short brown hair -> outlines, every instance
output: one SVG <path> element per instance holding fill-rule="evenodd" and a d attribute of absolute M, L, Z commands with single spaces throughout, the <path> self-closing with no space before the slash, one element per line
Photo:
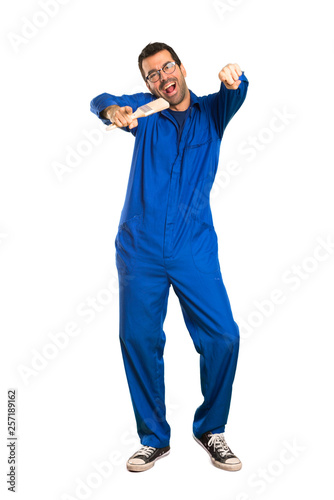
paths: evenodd
<path fill-rule="evenodd" d="M 181 66 L 181 62 L 175 51 L 169 46 L 167 44 L 159 42 L 153 42 L 155 43 L 150 43 L 143 49 L 138 58 L 138 65 L 143 78 L 145 81 L 145 75 L 143 71 L 142 64 L 143 60 L 146 58 L 156 54 L 157 53 L 163 50 L 165 50 L 169 51 L 173 59 L 176 63 L 177 65 Z"/>

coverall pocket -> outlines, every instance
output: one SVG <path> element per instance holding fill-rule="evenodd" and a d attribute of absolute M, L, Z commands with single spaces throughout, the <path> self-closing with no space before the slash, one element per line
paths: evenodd
<path fill-rule="evenodd" d="M 186 168 L 186 174 L 187 180 L 190 185 L 197 185 L 204 179 L 208 177 L 214 178 L 215 167 L 214 163 L 210 164 L 207 159 L 210 158 L 212 146 L 212 139 L 208 138 L 204 143 L 194 145 L 190 145 L 185 148 L 183 162 L 184 168 Z"/>
<path fill-rule="evenodd" d="M 207 274 L 214 273 L 219 270 L 218 247 L 218 239 L 213 225 L 200 220 L 192 213 L 192 225 L 191 250 L 194 263 L 196 268 L 201 272 Z"/>
<path fill-rule="evenodd" d="M 138 251 L 138 245 L 140 234 L 140 229 L 142 218 L 142 214 L 139 214 L 120 224 L 118 230 L 115 241 L 116 255 L 116 266 L 119 272 L 123 274 L 129 273 L 135 265 L 136 255 Z"/>

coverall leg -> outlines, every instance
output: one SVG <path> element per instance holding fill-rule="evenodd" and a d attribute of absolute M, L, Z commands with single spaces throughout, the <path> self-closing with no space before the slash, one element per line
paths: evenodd
<path fill-rule="evenodd" d="M 169 274 L 173 288 L 178 297 L 185 322 L 197 352 L 200 354 L 200 366 L 201 388 L 204 399 L 203 404 L 196 410 L 193 426 L 193 433 L 198 438 L 207 431 L 218 432 L 224 432 L 229 412 L 232 389 L 237 363 L 239 347 L 239 329 L 233 317 L 229 300 L 222 278 L 219 265 L 214 272 L 205 273 L 198 269 L 193 261 L 189 261 L 189 253 L 187 251 L 172 264 L 168 264 Z"/>
<path fill-rule="evenodd" d="M 163 325 L 166 314 L 170 283 L 166 274 L 165 268 L 157 263 L 143 263 L 137 262 L 135 269 L 131 273 L 120 267 L 118 258 L 119 275 L 120 337 L 121 347 L 127 379 L 136 420 L 138 434 L 143 445 L 161 448 L 168 446 L 170 438 L 170 428 L 166 420 L 163 352 L 165 344 L 165 334 L 163 330 Z"/>
<path fill-rule="evenodd" d="M 180 303 L 185 322 L 196 349 L 200 356 L 201 389 L 204 397 L 203 403 L 197 410 L 194 417 L 193 430 L 196 437 L 200 437 L 205 431 L 224 432 L 230 405 L 232 387 L 237 361 L 239 345 L 239 329 L 233 318 L 229 301 L 222 278 L 219 266 L 205 273 L 196 267 L 195 261 L 189 259 L 191 240 L 187 244 L 183 244 L 183 250 L 175 257 L 170 259 L 143 261 L 137 258 L 135 264 L 130 262 L 119 242 L 117 260 L 120 288 L 120 336 L 122 353 L 138 430 L 138 434 L 143 445 L 161 448 L 169 445 L 170 437 L 170 427 L 166 419 L 163 352 L 165 344 L 165 336 L 163 325 L 166 314 L 170 284 L 172 285 Z"/>

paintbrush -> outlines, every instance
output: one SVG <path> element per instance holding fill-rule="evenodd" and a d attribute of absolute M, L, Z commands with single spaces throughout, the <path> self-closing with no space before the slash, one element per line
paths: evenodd
<path fill-rule="evenodd" d="M 158 98 L 158 99 L 152 101 L 138 108 L 131 116 L 134 119 L 145 117 L 168 108 L 169 106 L 169 102 L 162 98 Z M 114 124 L 111 124 L 106 127 L 106 130 L 113 130 L 117 128 L 121 128 L 122 127 L 118 127 Z"/>

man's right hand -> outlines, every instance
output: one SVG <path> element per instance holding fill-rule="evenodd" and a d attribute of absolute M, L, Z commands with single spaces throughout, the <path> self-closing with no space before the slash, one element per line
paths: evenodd
<path fill-rule="evenodd" d="M 138 120 L 132 118 L 133 111 L 131 107 L 127 106 L 121 107 L 117 105 L 112 105 L 103 110 L 104 117 L 108 119 L 119 128 L 128 127 L 132 129 L 138 126 Z"/>

